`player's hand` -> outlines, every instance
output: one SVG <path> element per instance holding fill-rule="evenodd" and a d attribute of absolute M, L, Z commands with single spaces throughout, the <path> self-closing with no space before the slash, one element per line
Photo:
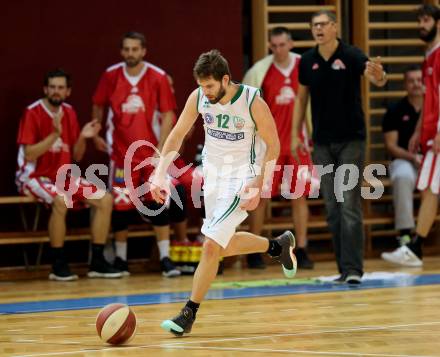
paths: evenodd
<path fill-rule="evenodd" d="M 88 138 L 92 138 L 96 136 L 99 132 L 101 130 L 101 126 L 100 122 L 96 119 L 93 119 L 93 120 L 85 124 L 81 131 L 81 136 L 88 139 Z"/>
<path fill-rule="evenodd" d="M 160 204 L 163 204 L 167 201 L 170 196 L 170 184 L 169 180 L 165 177 L 158 177 L 157 175 L 153 174 L 150 181 L 150 190 L 152 197 L 154 201 Z"/>
<path fill-rule="evenodd" d="M 432 147 L 435 154 L 439 154 L 440 152 L 440 133 L 437 133 L 435 137 L 433 142 L 433 146 Z"/>
<path fill-rule="evenodd" d="M 422 156 L 418 154 L 413 154 L 413 158 L 412 161 L 415 167 L 418 168 L 421 166 L 422 160 Z"/>
<path fill-rule="evenodd" d="M 106 142 L 103 138 L 98 135 L 97 135 L 93 137 L 93 141 L 96 149 L 103 152 L 108 152 L 108 146 Z"/>
<path fill-rule="evenodd" d="M 383 67 L 381 63 L 381 59 L 379 55 L 376 58 L 366 62 L 366 66 L 367 74 L 378 82 L 382 81 L 384 78 L 384 72 Z"/>
<path fill-rule="evenodd" d="M 301 152 L 305 154 L 309 151 L 308 150 L 304 143 L 298 138 L 296 138 L 292 140 L 291 147 L 291 151 L 293 156 L 297 162 L 301 162 L 300 158 L 299 157 L 298 152 Z"/>
<path fill-rule="evenodd" d="M 259 177 L 250 181 L 245 185 L 240 194 L 241 200 L 240 208 L 244 210 L 249 211 L 255 210 L 258 206 L 260 201 L 260 196 L 262 185 L 262 179 Z"/>
<path fill-rule="evenodd" d="M 64 113 L 63 111 L 59 111 L 58 113 L 54 114 L 53 119 L 53 124 L 55 133 L 59 136 L 61 136 L 62 132 L 62 120 Z"/>
<path fill-rule="evenodd" d="M 415 131 L 411 137 L 409 141 L 408 148 L 409 152 L 414 153 L 414 154 L 418 152 L 419 147 L 420 143 L 420 135 L 418 131 Z"/>

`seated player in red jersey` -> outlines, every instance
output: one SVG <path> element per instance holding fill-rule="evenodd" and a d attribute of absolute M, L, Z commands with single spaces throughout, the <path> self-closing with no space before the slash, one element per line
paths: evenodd
<path fill-rule="evenodd" d="M 116 278 L 121 277 L 121 272 L 114 268 L 104 260 L 103 249 L 109 230 L 112 205 L 112 199 L 111 195 L 99 189 L 93 183 L 73 174 L 65 175 L 71 168 L 72 161 L 81 161 L 86 149 L 86 140 L 95 136 L 100 131 L 100 124 L 96 121 L 89 122 L 80 131 L 75 110 L 65 102 L 71 91 L 70 76 L 62 70 L 56 70 L 48 73 L 45 78 L 44 87 L 45 97 L 28 106 L 21 120 L 17 142 L 19 146 L 18 159 L 18 170 L 16 176 L 16 182 L 20 193 L 32 196 L 51 207 L 51 211 L 48 228 L 53 259 L 52 270 L 49 276 L 50 280 L 66 281 L 75 280 L 79 277 L 70 271 L 63 249 L 66 230 L 66 225 L 65 221 L 68 208 L 77 207 L 85 204 L 94 207 L 95 211 L 91 224 L 91 231 L 93 243 L 92 258 L 88 277 Z M 65 192 L 74 192 L 69 197 Z"/>

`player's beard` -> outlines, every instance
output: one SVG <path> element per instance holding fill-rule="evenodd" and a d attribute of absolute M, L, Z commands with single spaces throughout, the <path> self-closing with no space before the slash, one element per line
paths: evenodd
<path fill-rule="evenodd" d="M 126 65 L 131 68 L 135 67 L 140 63 L 142 59 L 129 58 L 125 60 Z"/>
<path fill-rule="evenodd" d="M 208 101 L 212 104 L 216 104 L 217 103 L 225 96 L 226 92 L 226 91 L 222 84 L 221 85 L 221 86 L 216 97 L 212 100 L 210 100 Z"/>
<path fill-rule="evenodd" d="M 433 41 L 437 34 L 437 27 L 435 23 L 432 28 L 428 31 L 421 29 L 419 32 L 419 36 L 424 42 L 429 43 Z"/>
<path fill-rule="evenodd" d="M 56 107 L 62 106 L 61 105 L 64 101 L 65 100 L 60 97 L 58 98 L 51 97 L 47 97 L 48 102 L 53 106 Z"/>

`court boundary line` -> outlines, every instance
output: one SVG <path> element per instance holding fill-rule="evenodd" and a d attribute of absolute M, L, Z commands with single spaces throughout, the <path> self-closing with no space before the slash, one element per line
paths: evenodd
<path fill-rule="evenodd" d="M 331 293 L 380 289 L 416 287 L 421 287 L 435 285 L 440 285 L 440 274 L 424 274 L 420 275 L 414 275 L 410 280 L 404 279 L 399 282 L 384 280 L 372 280 L 360 285 L 354 287 L 342 284 L 325 283 L 314 285 L 287 285 L 264 288 L 258 287 L 253 287 L 238 289 L 223 289 L 213 290 L 208 293 L 206 300 L 214 301 L 219 300 L 229 300 L 278 296 Z M 125 303 L 131 306 L 156 305 L 174 303 L 180 303 L 186 301 L 190 291 L 182 291 L 178 292 L 170 292 L 147 294 L 140 294 L 93 297 L 85 297 L 76 299 L 72 299 L 35 301 L 29 301 L 14 303 L 0 303 L 0 315 L 12 315 L 64 311 L 84 310 L 91 309 L 98 309 L 109 303 L 120 302 Z M 222 292 L 223 296 L 218 296 L 218 292 Z M 168 297 L 168 300 L 163 300 L 164 297 Z M 82 302 L 87 302 L 87 304 L 81 305 Z"/>
<path fill-rule="evenodd" d="M 377 330 L 385 330 L 410 327 L 435 325 L 440 324 L 440 321 L 429 322 L 383 326 L 376 326 L 358 327 L 333 330 L 314 331 L 294 333 L 275 334 L 260 336 L 216 339 L 193 341 L 175 342 L 146 345 L 119 347 L 106 347 L 99 349 L 93 349 L 58 352 L 41 353 L 21 355 L 14 355 L 14 357 L 34 357 L 53 356 L 60 355 L 64 356 L 81 353 L 99 353 L 120 350 L 152 349 L 156 348 L 165 349 L 175 348 L 184 350 L 185 349 L 220 349 L 224 347 L 192 346 L 191 345 L 207 343 L 229 342 L 238 341 L 248 341 L 281 337 L 327 334 L 350 332 L 359 332 Z M 305 353 L 319 355 L 367 356 L 372 357 L 439 357 L 430 355 L 387 354 L 379 353 L 375 354 L 358 352 L 340 352 L 296 350 L 285 350 L 291 353 Z M 264 349 L 259 352 L 277 352 L 278 350 L 269 349 L 265 350 Z M 235 349 L 231 346 L 230 350 Z M 247 350 L 245 348 L 243 352 Z"/>

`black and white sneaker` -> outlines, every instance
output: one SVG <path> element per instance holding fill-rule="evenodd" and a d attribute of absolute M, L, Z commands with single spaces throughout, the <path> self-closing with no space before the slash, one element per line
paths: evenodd
<path fill-rule="evenodd" d="M 71 273 L 69 266 L 65 260 L 58 260 L 53 263 L 51 272 L 49 275 L 49 280 L 60 281 L 73 281 L 78 279 L 78 275 Z"/>
<path fill-rule="evenodd" d="M 295 247 L 295 238 L 292 232 L 287 231 L 274 239 L 282 248 L 281 253 L 278 257 L 272 257 L 277 260 L 281 263 L 283 269 L 284 275 L 288 278 L 292 278 L 296 275 L 297 269 L 297 261 L 293 251 Z"/>
<path fill-rule="evenodd" d="M 177 316 L 170 320 L 165 320 L 160 324 L 161 328 L 167 331 L 172 333 L 176 336 L 183 336 L 184 333 L 190 333 L 194 322 L 195 318 L 191 309 L 185 306 Z"/>
<path fill-rule="evenodd" d="M 130 273 L 128 267 L 128 262 L 125 260 L 124 260 L 118 256 L 114 259 L 113 266 L 116 270 L 119 270 L 122 274 L 122 276 L 130 276 Z"/>
<path fill-rule="evenodd" d="M 161 259 L 160 264 L 163 276 L 171 278 L 172 277 L 176 277 L 181 275 L 181 273 L 175 266 L 169 257 L 165 257 Z"/>
<path fill-rule="evenodd" d="M 356 274 L 348 274 L 345 280 L 346 283 L 350 285 L 360 285 L 362 280 L 362 277 L 360 275 Z"/>
<path fill-rule="evenodd" d="M 362 276 L 357 273 L 343 273 L 337 278 L 333 280 L 333 283 L 338 284 L 346 284 L 354 286 L 359 285 L 362 283 Z"/>
<path fill-rule="evenodd" d="M 103 258 L 97 258 L 92 260 L 87 276 L 90 278 L 108 278 L 106 279 L 121 278 L 122 276 L 122 272 L 114 267 Z"/>

